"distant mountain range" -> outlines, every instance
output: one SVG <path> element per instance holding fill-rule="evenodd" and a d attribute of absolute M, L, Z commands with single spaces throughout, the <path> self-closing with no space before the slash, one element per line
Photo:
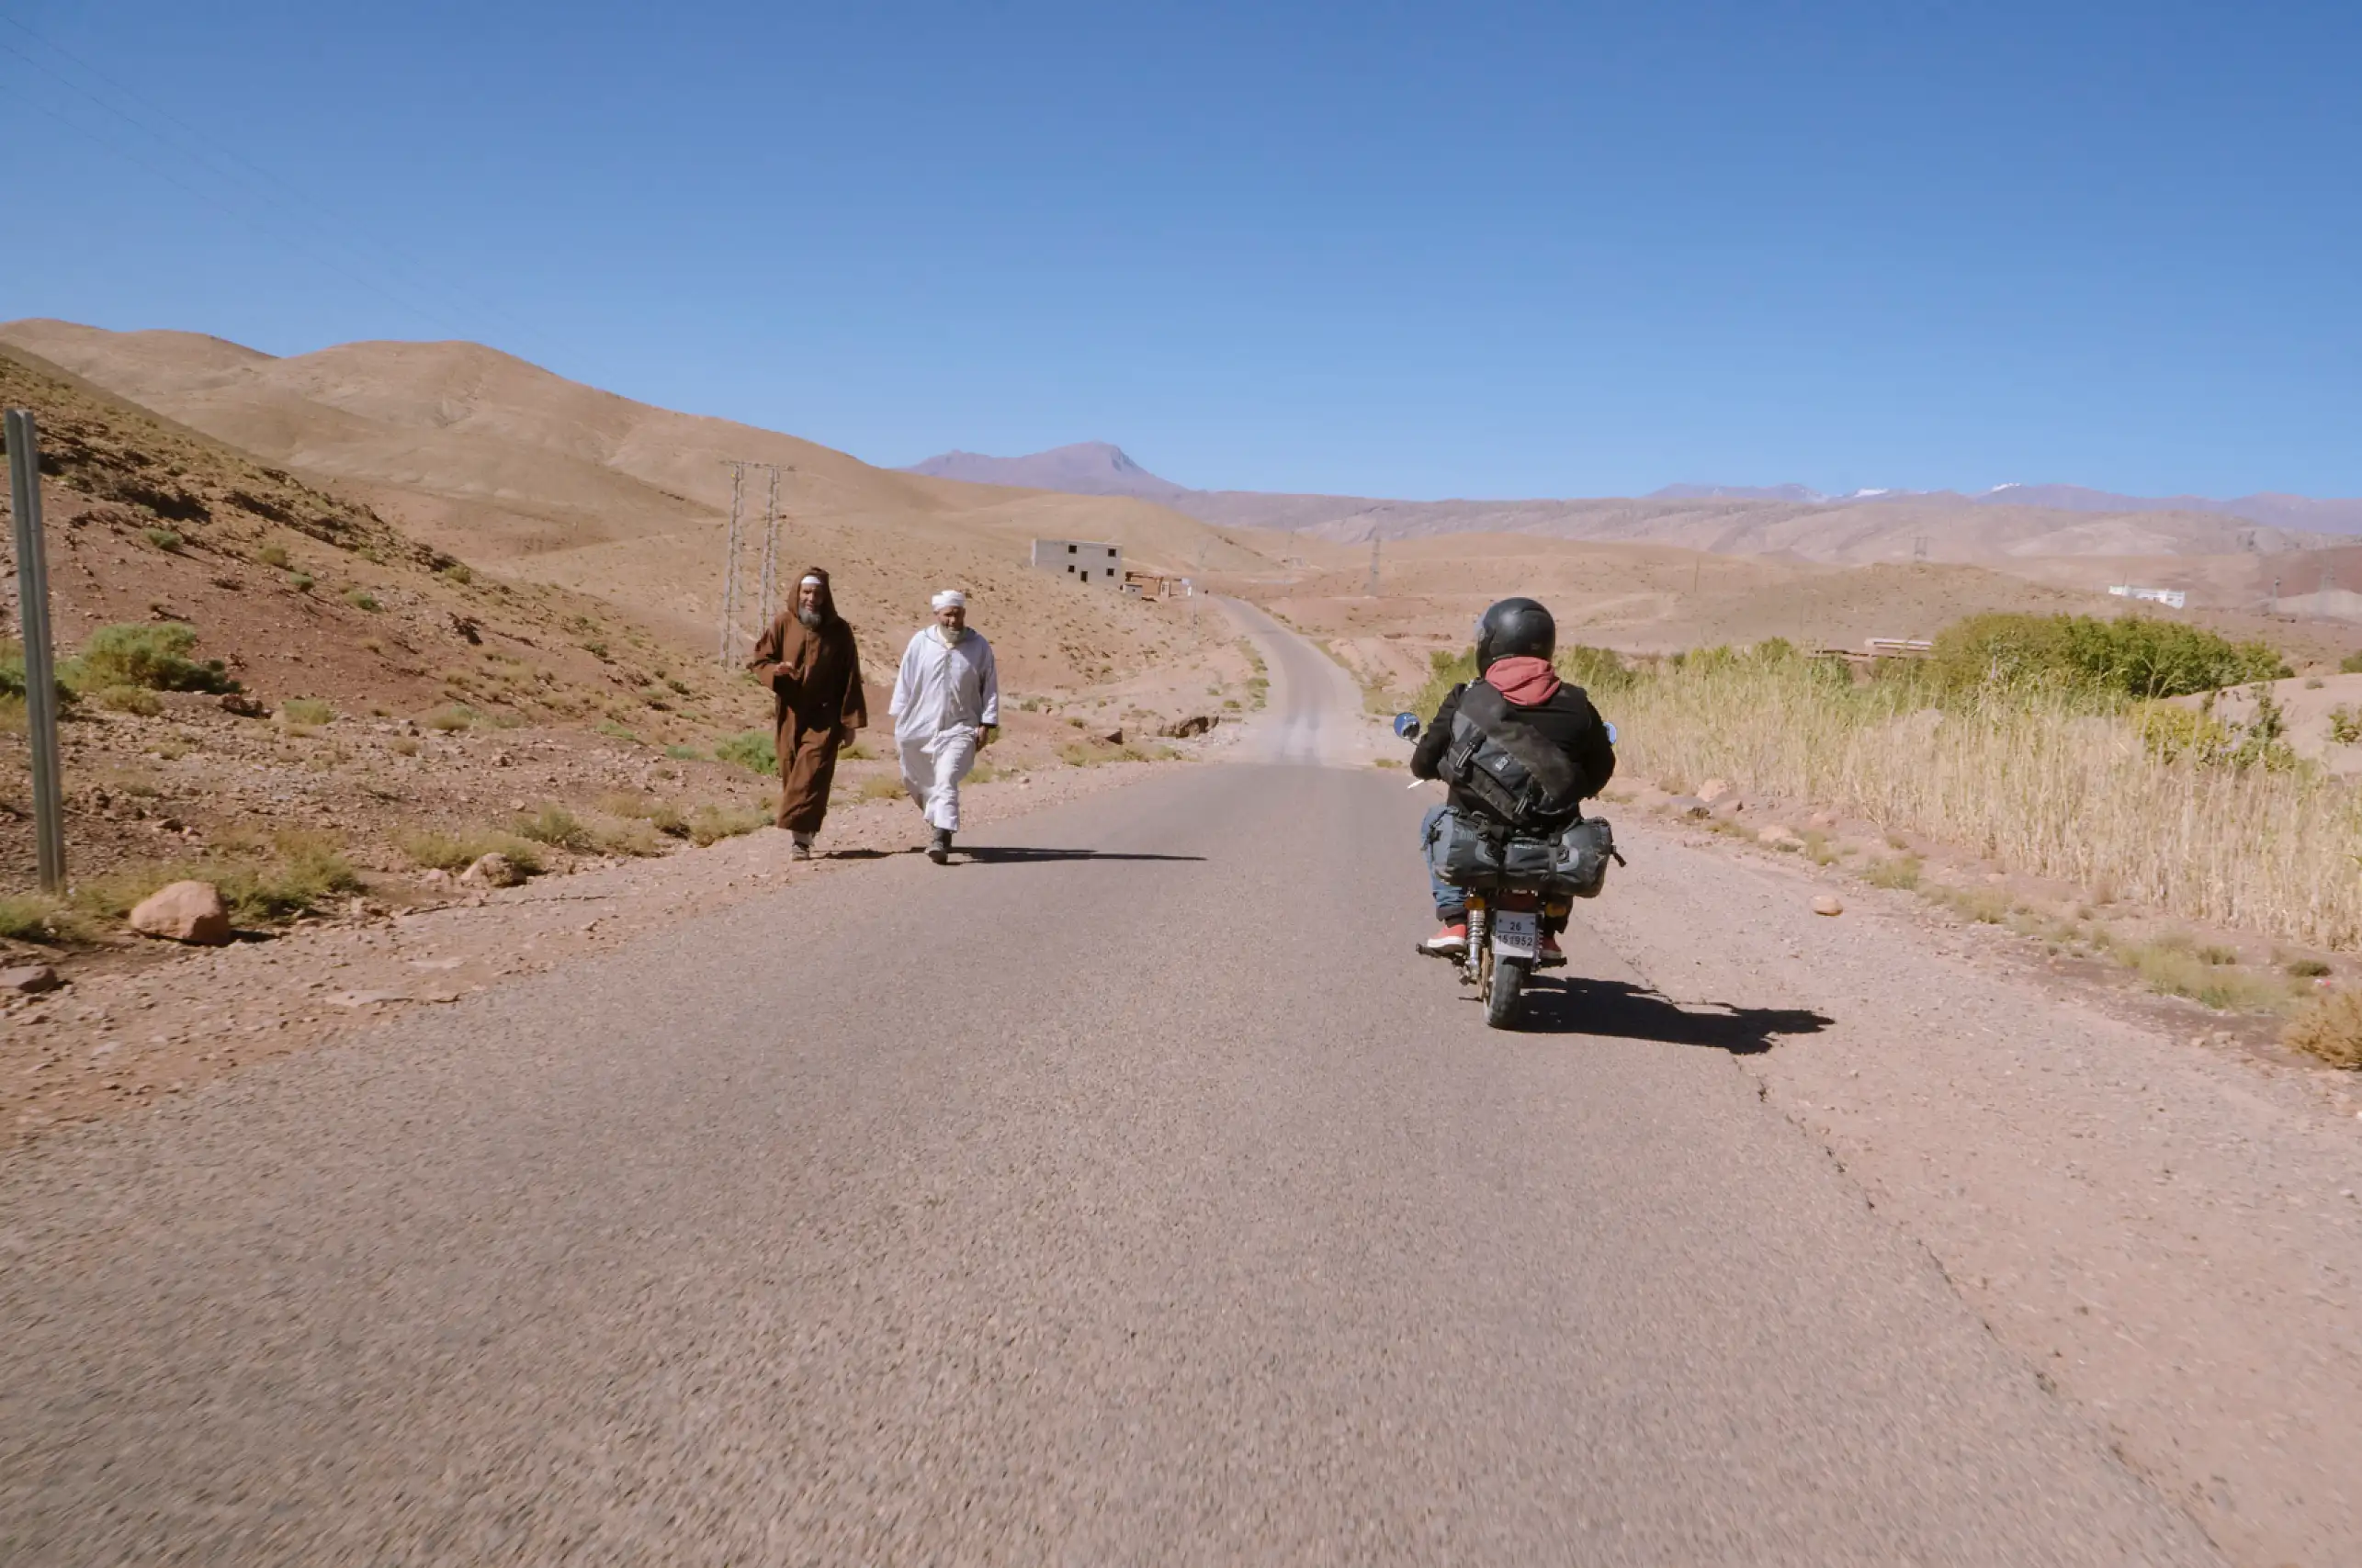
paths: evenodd
<path fill-rule="evenodd" d="M 1362 497 L 1191 489 L 1153 474 L 1113 444 L 1089 441 L 1013 458 L 955 451 L 915 465 L 908 471 L 980 483 L 1152 500 L 1212 524 L 1303 532 L 1343 542 L 1468 531 L 1531 532 L 1568 537 L 1630 539 L 1742 553 L 1784 553 L 1822 559 L 1866 559 L 1916 554 L 1924 536 L 1936 558 L 1972 559 L 1996 555 L 2186 555 L 2310 547 L 2362 531 L 2362 502 L 2264 493 L 2226 500 L 2190 496 L 2145 498 L 2063 484 L 2004 485 L 1977 494 L 1888 489 L 1829 495 L 1799 484 L 1759 486 L 1672 484 L 1638 498 L 1411 502 Z"/>

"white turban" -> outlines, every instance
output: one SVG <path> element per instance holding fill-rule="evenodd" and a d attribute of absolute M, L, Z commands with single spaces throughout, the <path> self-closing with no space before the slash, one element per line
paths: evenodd
<path fill-rule="evenodd" d="M 936 593 L 932 600 L 932 608 L 937 612 L 955 607 L 965 608 L 966 601 L 964 592 L 955 589 L 948 589 Z"/>
<path fill-rule="evenodd" d="M 807 575 L 801 578 L 799 585 L 813 586 L 825 586 L 825 580 L 816 575 Z"/>

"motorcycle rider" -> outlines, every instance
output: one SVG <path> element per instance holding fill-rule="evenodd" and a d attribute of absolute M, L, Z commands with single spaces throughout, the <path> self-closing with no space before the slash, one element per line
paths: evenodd
<path fill-rule="evenodd" d="M 1616 767 L 1611 734 L 1582 688 L 1561 682 L 1552 666 L 1557 629 L 1551 613 L 1534 599 L 1516 597 L 1497 602 L 1485 612 L 1476 627 L 1475 658 L 1479 678 L 1499 691 L 1515 723 L 1530 726 L 1544 742 L 1568 755 L 1583 781 L 1583 797 L 1595 795 L 1607 785 Z M 1447 957 L 1464 956 L 1467 949 L 1467 909 L 1464 894 L 1436 877 L 1430 868 L 1431 892 L 1441 929 L 1420 944 L 1423 952 Z M 1467 686 L 1454 686 L 1418 739 L 1409 768 L 1416 777 L 1434 780 L 1452 739 L 1453 717 Z M 1454 785 L 1446 803 L 1430 808 L 1421 824 L 1422 849 L 1431 843 L 1438 820 L 1447 812 L 1493 817 L 1488 808 Z M 1564 917 L 1544 922 L 1537 967 L 1554 967 L 1566 962 L 1556 940 Z"/>

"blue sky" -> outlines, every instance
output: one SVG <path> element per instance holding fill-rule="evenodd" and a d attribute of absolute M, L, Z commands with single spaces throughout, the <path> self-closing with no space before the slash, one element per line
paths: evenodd
<path fill-rule="evenodd" d="M 0 231 L 0 313 L 206 331 L 281 354 L 371 337 L 473 337 L 636 398 L 784 429 L 892 465 L 953 446 L 1005 454 L 1099 437 L 1184 484 L 1426 497 L 1634 493 L 1671 480 L 1933 488 L 2058 479 L 2145 493 L 2362 492 L 2362 6 L 2346 4 L 1813 3 L 1549 5 L 859 6 L 133 3 L 0 0 L 0 131 L 36 197 Z"/>

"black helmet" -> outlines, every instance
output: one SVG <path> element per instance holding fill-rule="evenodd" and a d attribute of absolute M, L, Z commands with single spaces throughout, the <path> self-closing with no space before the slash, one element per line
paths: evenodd
<path fill-rule="evenodd" d="M 1502 600 L 1490 606 L 1477 623 L 1475 645 L 1476 666 L 1481 674 L 1500 658 L 1526 656 L 1550 660 L 1554 652 L 1556 629 L 1554 617 L 1544 605 L 1530 598 L 1520 597 Z"/>

